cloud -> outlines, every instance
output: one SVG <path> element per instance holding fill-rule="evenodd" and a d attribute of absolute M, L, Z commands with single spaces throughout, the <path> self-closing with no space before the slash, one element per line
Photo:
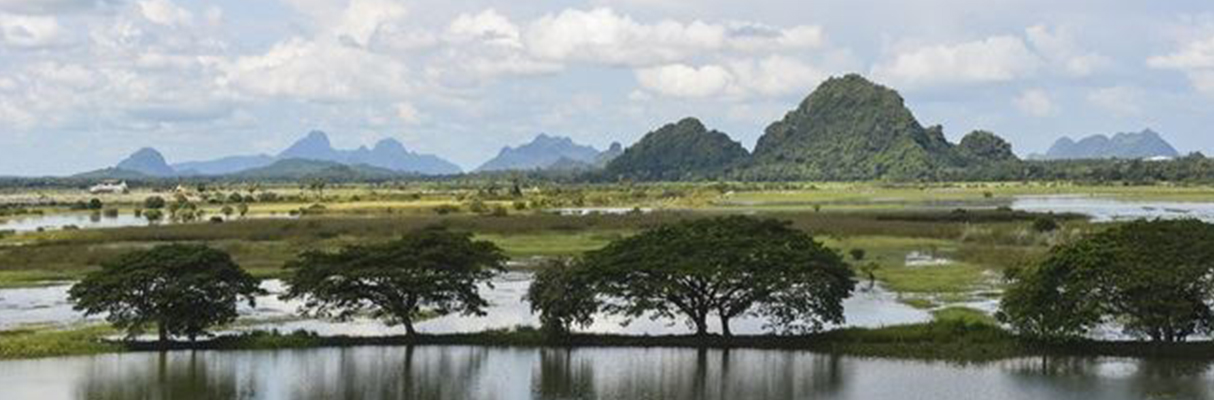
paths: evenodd
<path fill-rule="evenodd" d="M 342 14 L 340 20 L 333 29 L 335 35 L 342 41 L 364 47 L 368 46 L 372 40 L 382 29 L 386 29 L 394 23 L 407 15 L 407 9 L 400 2 L 389 0 L 352 0 Z"/>
<path fill-rule="evenodd" d="M 1041 72 L 1070 77 L 1087 77 L 1106 67 L 1111 63 L 1108 58 L 1094 51 L 1085 51 L 1075 40 L 1069 29 L 1061 28 L 1051 29 L 1043 24 L 1025 28 L 1024 37 L 1010 35 L 992 36 L 979 40 L 950 44 L 937 44 L 905 48 L 895 53 L 892 58 L 876 65 L 871 73 L 880 80 L 910 88 L 957 85 L 1003 83 L 1033 77 Z"/>
<path fill-rule="evenodd" d="M 1181 71 L 1187 75 L 1195 89 L 1203 93 L 1214 95 L 1214 35 L 1208 38 L 1193 40 L 1183 45 L 1181 49 L 1170 54 L 1150 57 L 1147 62 L 1149 66 L 1159 69 L 1165 69 Z"/>
<path fill-rule="evenodd" d="M 0 44 L 11 47 L 22 48 L 38 48 L 58 45 L 65 43 L 67 33 L 55 17 L 45 16 L 28 16 L 5 14 L 0 14 Z"/>
<path fill-rule="evenodd" d="M 1105 110 L 1121 116 L 1130 116 L 1139 114 L 1143 111 L 1139 100 L 1140 94 L 1138 90 L 1132 87 L 1126 86 L 1111 86 L 1090 91 L 1087 96 L 1087 100 L 1091 103 Z"/>
<path fill-rule="evenodd" d="M 683 22 L 667 19 L 652 23 L 643 23 L 607 8 L 598 8 L 589 11 L 570 9 L 544 16 L 528 25 L 523 36 L 525 45 L 531 55 L 541 59 L 568 62 L 581 62 L 638 67 L 650 67 L 681 62 L 689 58 L 707 53 L 726 51 L 791 50 L 817 47 L 822 44 L 822 29 L 811 26 L 799 26 L 787 29 L 780 29 L 758 24 L 718 24 L 699 21 Z"/>
<path fill-rule="evenodd" d="M 782 56 L 771 56 L 761 59 L 728 60 L 724 65 L 707 65 L 695 67 L 684 64 L 674 64 L 636 70 L 637 81 L 642 88 L 665 96 L 694 98 L 698 97 L 721 96 L 736 99 L 743 98 L 807 94 L 828 75 L 810 65 L 795 59 Z"/>
<path fill-rule="evenodd" d="M 1022 39 L 1012 36 L 997 36 L 976 41 L 947 45 L 933 45 L 915 48 L 896 54 L 893 60 L 874 66 L 873 75 L 879 80 L 891 83 L 896 86 L 917 87 L 946 84 L 967 84 L 1011 81 L 1031 74 L 1041 66 L 1042 60 L 1026 46 Z"/>
<path fill-rule="evenodd" d="M 221 86 L 228 87 L 257 96 L 273 96 L 315 101 L 349 101 L 375 97 L 388 97 L 404 95 L 408 92 L 409 78 L 408 67 L 390 57 L 329 41 L 312 41 L 295 38 L 276 45 L 264 54 L 240 57 L 222 66 L 225 75 L 220 79 Z"/>
<path fill-rule="evenodd" d="M 175 26 L 186 25 L 192 22 L 193 17 L 192 13 L 168 0 L 142 0 L 138 4 L 141 14 L 149 21 L 159 25 L 170 26 Z"/>
<path fill-rule="evenodd" d="M 1048 93 L 1041 89 L 1029 89 L 1022 92 L 1018 97 L 1013 100 L 1014 105 L 1025 114 L 1036 117 L 1045 117 L 1055 114 L 1055 107 L 1053 102 Z"/>
<path fill-rule="evenodd" d="M 120 0 L 0 0 L 0 12 L 7 12 L 30 15 L 49 15 L 70 13 L 94 10 L 104 6 L 120 3 Z"/>
<path fill-rule="evenodd" d="M 674 64 L 637 70 L 636 75 L 639 83 L 643 87 L 665 95 L 677 97 L 705 97 L 717 94 L 725 90 L 731 82 L 733 76 L 724 67 L 713 65 L 695 67 L 682 64 Z"/>
<path fill-rule="evenodd" d="M 1079 77 L 1088 76 L 1100 69 L 1105 67 L 1111 63 L 1108 58 L 1098 53 L 1089 51 L 1083 51 L 1073 38 L 1070 30 L 1063 28 L 1057 28 L 1052 31 L 1044 25 L 1037 25 L 1026 29 L 1026 36 L 1032 47 L 1048 61 L 1066 74 Z"/>
<path fill-rule="evenodd" d="M 512 22 L 492 9 L 488 9 L 476 14 L 461 14 L 449 24 L 447 31 L 450 37 L 456 42 L 469 41 L 477 41 L 492 45 L 496 45 L 514 48 L 522 48 L 520 29 Z"/>

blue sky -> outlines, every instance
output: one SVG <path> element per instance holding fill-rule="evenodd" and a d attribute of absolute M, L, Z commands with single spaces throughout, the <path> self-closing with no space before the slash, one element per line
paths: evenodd
<path fill-rule="evenodd" d="M 1021 155 L 1043 150 L 1058 137 L 1156 129 L 1183 151 L 1214 151 L 1214 3 L 1205 1 L 1039 0 L 700 0 L 483 1 L 309 0 L 0 0 L 0 175 L 68 174 L 111 165 L 139 147 L 154 146 L 175 163 L 227 155 L 276 152 L 311 129 L 324 129 L 339 147 L 354 147 L 392 136 L 413 150 L 438 154 L 471 170 L 503 147 L 524 142 L 541 132 L 564 135 L 602 148 L 614 140 L 629 144 L 653 128 L 691 114 L 751 147 L 766 125 L 782 116 L 826 77 L 855 71 L 900 91 L 923 124 L 942 124 L 952 140 L 974 129 L 990 129 L 1010 140 Z"/>

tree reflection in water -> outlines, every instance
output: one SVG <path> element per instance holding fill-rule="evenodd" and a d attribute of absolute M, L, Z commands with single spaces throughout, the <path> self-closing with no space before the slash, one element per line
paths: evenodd
<path fill-rule="evenodd" d="M 212 360 L 215 352 L 176 352 L 150 355 L 145 363 L 124 363 L 119 359 L 92 364 L 86 377 L 77 388 L 76 398 L 95 400 L 116 400 L 139 399 L 147 400 L 196 399 L 246 399 L 259 398 L 249 376 L 238 376 L 237 368 L 226 368 Z"/>
<path fill-rule="evenodd" d="M 380 348 L 370 353 L 367 348 L 339 349 L 336 363 L 325 363 L 312 366 L 305 371 L 292 395 L 291 399 L 416 399 L 420 400 L 443 399 L 472 399 L 483 398 L 483 393 L 478 392 L 478 382 L 490 350 L 483 347 L 440 347 L 418 348 L 413 346 Z"/>
<path fill-rule="evenodd" d="M 1018 384 L 1027 391 L 1040 391 L 1044 389 L 1051 393 L 1086 393 L 1088 397 L 1110 399 L 1206 399 L 1214 395 L 1208 376 L 1210 365 L 1209 361 L 1176 359 L 1128 359 L 1081 357 L 1059 357 L 1043 356 L 1012 361 L 1010 369 Z"/>
<path fill-rule="evenodd" d="M 632 349 L 628 351 L 629 357 L 612 357 L 611 349 L 551 349 L 541 351 L 539 374 L 533 388 L 534 398 L 553 400 L 567 399 L 777 399 L 822 397 L 837 393 L 845 382 L 838 357 L 799 352 L 771 352 L 742 350 Z"/>

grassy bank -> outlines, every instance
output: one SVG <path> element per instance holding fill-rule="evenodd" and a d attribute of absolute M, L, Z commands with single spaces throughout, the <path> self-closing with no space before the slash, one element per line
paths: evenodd
<path fill-rule="evenodd" d="M 1044 356 L 1101 356 L 1155 358 L 1214 359 L 1214 346 L 1209 342 L 1196 342 L 1163 344 L 1139 342 L 1079 341 L 1064 343 L 1045 343 L 1026 340 L 998 326 L 991 317 L 977 310 L 955 307 L 935 311 L 933 322 L 876 328 L 848 328 L 803 335 L 740 335 L 731 337 L 680 335 L 645 336 L 609 334 L 576 334 L 554 337 L 530 327 L 472 333 L 366 337 L 322 336 L 305 332 L 288 333 L 257 331 L 196 342 L 171 342 L 167 346 L 152 342 L 114 342 L 104 339 L 118 334 L 115 330 L 102 326 L 91 326 L 68 330 L 34 329 L 0 332 L 0 359 L 23 359 L 136 351 L 187 350 L 263 350 L 367 346 L 454 346 L 602 348 L 616 347 L 633 348 L 640 347 L 798 350 L 851 356 L 919 360 L 939 360 L 957 362 L 982 362 L 1021 357 Z"/>

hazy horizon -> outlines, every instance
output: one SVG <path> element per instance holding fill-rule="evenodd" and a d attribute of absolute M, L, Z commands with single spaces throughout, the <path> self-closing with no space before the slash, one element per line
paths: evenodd
<path fill-rule="evenodd" d="M 435 154 L 471 171 L 506 146 L 517 146 L 544 132 L 603 149 L 614 140 L 629 145 L 657 126 L 693 115 L 751 148 L 765 127 L 794 107 L 826 77 L 856 72 L 900 92 L 923 125 L 942 124 L 951 141 L 974 129 L 988 129 L 1009 140 L 1021 156 L 1045 151 L 1057 138 L 1156 130 L 1182 152 L 1214 152 L 1210 129 L 1214 102 L 1214 6 L 1191 0 L 1162 3 L 1083 0 L 1059 4 L 1042 0 L 973 2 L 961 1 L 753 1 L 598 0 L 550 3 L 484 1 L 288 0 L 262 2 L 160 0 L 0 0 L 0 175 L 64 175 L 111 166 L 141 147 L 154 147 L 173 163 L 280 151 L 311 130 L 324 130 L 337 148 L 355 148 L 393 137 L 415 152 Z"/>

